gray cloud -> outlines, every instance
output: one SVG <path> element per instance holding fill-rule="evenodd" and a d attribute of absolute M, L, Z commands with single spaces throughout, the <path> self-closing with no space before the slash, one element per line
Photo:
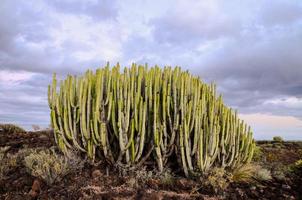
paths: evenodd
<path fill-rule="evenodd" d="M 4 0 L 0 5 L 0 16 L 2 20 L 0 22 L 0 70 L 7 70 L 14 73 L 7 76 L 17 76 L 19 71 L 35 72 L 33 76 L 23 81 L 11 82 L 0 81 L 0 123 L 7 123 L 13 122 L 28 128 L 33 124 L 38 124 L 44 126 L 48 126 L 49 122 L 49 110 L 47 104 L 47 86 L 51 80 L 51 73 L 56 72 L 60 75 L 70 73 L 75 74 L 82 73 L 88 68 L 96 68 L 106 61 L 100 57 L 87 60 L 80 60 L 74 56 L 74 52 L 89 51 L 92 46 L 84 42 L 75 40 L 72 35 L 68 37 L 60 39 L 60 34 L 69 34 L 73 31 L 82 31 L 80 30 L 65 30 L 65 23 L 76 23 L 71 20 L 80 14 L 83 21 L 80 25 L 89 27 L 90 23 L 98 24 L 98 20 L 106 21 L 115 20 L 116 14 L 116 10 L 115 5 L 107 1 L 88 2 L 88 4 L 66 1 L 24 1 Z M 94 37 L 92 32 L 91 40 L 97 41 Z M 91 18 L 94 22 L 88 19 Z"/>
<path fill-rule="evenodd" d="M 299 20 L 301 20 L 302 14 L 302 6 L 301 2 L 297 1 L 275 1 L 274 3 L 268 2 L 263 3 L 261 8 L 258 10 L 260 11 L 259 18 L 263 25 L 287 25 L 295 22 Z"/>
<path fill-rule="evenodd" d="M 55 71 L 61 73 L 79 73 L 89 67 L 96 67 L 105 62 L 106 58 L 101 56 L 105 52 L 99 51 L 100 57 L 95 57 L 88 60 L 80 60 L 79 56 L 75 57 L 74 54 L 91 50 L 91 45 L 95 42 L 99 47 L 106 38 L 101 38 L 101 42 L 96 38 L 98 29 L 93 30 L 93 26 L 101 26 L 103 22 L 105 27 L 107 22 L 113 24 L 117 13 L 115 5 L 106 0 L 103 1 L 80 3 L 69 1 L 21 1 L 23 2 L 12 0 L 13 1 L 4 0 L 0 6 L 0 17 L 5 20 L 0 20 L 0 69 L 4 69 L 25 70 L 35 72 L 51 73 Z M 108 31 L 108 33 L 115 31 L 114 27 L 111 28 L 103 28 L 104 31 Z M 75 35 L 80 38 L 85 33 L 85 41 L 77 40 Z M 66 24 L 72 27 L 66 29 Z M 99 22 L 94 20 L 108 20 Z M 84 30 L 91 27 L 92 30 Z M 93 21 L 89 20 L 91 17 Z M 83 33 L 78 32 L 83 31 Z"/>
<path fill-rule="evenodd" d="M 228 2 L 232 6 L 226 7 L 222 4 L 211 6 L 206 11 L 191 14 L 187 7 L 180 7 L 176 4 L 167 14 L 152 21 L 154 39 L 157 43 L 152 45 L 160 51 L 161 55 L 165 55 L 166 49 L 162 48 L 164 43 L 174 50 L 168 50 L 170 56 L 161 56 L 161 61 L 171 57 L 189 69 L 209 82 L 215 81 L 218 85 L 218 91 L 224 95 L 227 104 L 238 109 L 244 113 L 251 113 L 260 112 L 294 116 L 302 119 L 302 113 L 296 109 L 277 105 L 269 105 L 265 104 L 268 100 L 293 97 L 302 98 L 302 59 L 300 55 L 302 40 L 302 7 L 300 2 L 277 1 L 273 3 L 260 2 L 256 4 L 250 2 L 236 5 Z M 205 6 L 197 3 L 188 7 L 192 9 Z M 190 56 L 186 57 L 186 52 L 190 52 Z M 180 51 L 171 51 L 181 49 Z"/>
<path fill-rule="evenodd" d="M 85 15 L 90 17 L 96 20 L 105 20 L 115 18 L 117 17 L 117 10 L 116 1 L 108 0 L 85 1 L 81 1 L 77 2 L 71 1 L 52 0 L 47 2 L 54 7 L 57 11 L 64 13 L 69 13 L 79 15 Z"/>
<path fill-rule="evenodd" d="M 45 125 L 49 123 L 46 95 L 46 87 L 51 78 L 51 73 L 56 72 L 62 77 L 68 73 L 77 74 L 83 73 L 88 68 L 96 68 L 103 65 L 107 61 L 113 63 L 120 61 L 123 66 L 133 62 L 175 66 L 179 65 L 197 75 L 208 82 L 216 82 L 218 86 L 218 92 L 223 94 L 226 103 L 244 113 L 265 113 L 292 116 L 302 119 L 301 104 L 292 101 L 293 97 L 302 102 L 302 59 L 301 55 L 302 33 L 302 4 L 299 0 L 287 1 L 277 0 L 272 2 L 264 1 L 241 1 L 237 0 L 225 2 L 219 1 L 173 1 L 167 2 L 160 8 L 156 6 L 142 6 L 141 10 L 137 10 L 140 4 L 133 1 L 133 6 L 124 4 L 120 1 L 97 0 L 83 1 L 28 1 L 4 0 L 0 5 L 0 20 L 0 70 L 6 70 L 16 72 L 25 71 L 35 73 L 32 77 L 21 82 L 15 83 L 14 87 L 7 87 L 7 83 L 0 80 L 0 121 L 7 122 L 12 121 L 25 124 L 30 124 L 38 121 Z"/>
<path fill-rule="evenodd" d="M 294 96 L 300 98 L 302 97 L 302 59 L 299 54 L 302 42 L 302 36 L 301 27 L 300 23 L 293 32 L 289 32 L 285 35 L 282 34 L 275 36 L 269 34 L 253 43 L 247 42 L 245 37 L 237 40 L 235 45 L 227 46 L 216 54 L 216 59 L 212 58 L 206 65 L 207 67 L 201 71 L 207 75 L 208 79 L 217 81 L 222 91 L 226 96 L 226 100 L 233 106 L 239 106 L 241 111 L 249 110 L 253 112 L 270 111 L 276 114 L 291 115 L 302 118 L 302 113 L 292 109 L 282 108 L 275 109 L 271 107 L 261 106 L 266 100 L 270 99 Z M 240 101 L 238 103 L 236 99 Z"/>
<path fill-rule="evenodd" d="M 11 123 L 13 122 L 27 128 L 31 128 L 31 125 L 37 124 L 46 127 L 49 125 L 49 111 L 47 107 L 47 92 L 46 88 L 50 80 L 49 76 L 40 74 L 35 74 L 31 79 L 14 83 L 8 85 L 3 82 L 0 83 L 0 96 L 1 94 L 0 103 L 1 107 L 0 116 L 0 123 Z"/>

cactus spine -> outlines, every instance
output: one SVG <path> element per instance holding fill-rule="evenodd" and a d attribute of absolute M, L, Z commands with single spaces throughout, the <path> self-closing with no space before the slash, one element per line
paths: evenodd
<path fill-rule="evenodd" d="M 82 77 L 68 76 L 65 80 L 60 82 L 60 87 L 58 91 L 56 75 L 53 76 L 53 81 L 48 90 L 48 99 L 51 112 L 51 123 L 53 127 L 55 140 L 61 150 L 66 153 L 71 149 L 84 151 L 91 160 L 102 159 L 113 165 L 132 167 L 140 165 L 147 159 L 153 159 L 157 164 L 158 168 L 161 172 L 169 161 L 170 155 L 176 155 L 179 160 L 179 164 L 187 176 L 197 172 L 205 173 L 213 166 L 228 167 L 232 168 L 251 161 L 255 145 L 251 129 L 237 117 L 237 113 L 223 104 L 222 96 L 216 96 L 216 86 L 203 83 L 199 78 L 182 71 L 179 67 L 166 67 L 162 69 L 156 66 L 150 69 L 146 66 L 138 66 L 133 63 L 131 68 L 126 68 L 121 72 L 119 64 L 110 68 L 108 63 L 104 68 L 97 69 L 95 73 L 89 70 Z"/>

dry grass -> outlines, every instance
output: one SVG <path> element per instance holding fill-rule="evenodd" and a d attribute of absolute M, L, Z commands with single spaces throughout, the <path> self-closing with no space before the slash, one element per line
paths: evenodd
<path fill-rule="evenodd" d="M 242 166 L 241 166 L 237 168 L 232 171 L 232 178 L 231 178 L 233 182 L 242 182 L 249 183 L 253 181 L 253 177 L 258 169 L 260 167 L 253 164 L 247 164 Z"/>

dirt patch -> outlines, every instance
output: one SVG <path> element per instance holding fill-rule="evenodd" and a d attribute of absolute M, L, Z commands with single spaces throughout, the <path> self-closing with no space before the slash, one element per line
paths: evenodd
<path fill-rule="evenodd" d="M 0 147 L 8 146 L 10 147 L 9 151 L 10 153 L 14 153 L 24 148 L 32 148 L 43 147 L 48 148 L 54 145 L 55 145 L 52 131 L 47 131 L 28 132 L 20 133 L 10 133 L 0 132 Z"/>

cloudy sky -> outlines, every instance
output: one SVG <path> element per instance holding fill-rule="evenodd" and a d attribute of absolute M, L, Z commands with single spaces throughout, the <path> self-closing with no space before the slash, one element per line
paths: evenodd
<path fill-rule="evenodd" d="M 256 139 L 269 139 L 278 134 L 286 139 L 302 139 L 302 0 L 261 0 L 231 1 L 207 0 L 165 0 L 121 0 L 117 1 L 107 0 L 1 0 L 0 9 L 0 123 L 15 123 L 29 129 L 34 124 L 44 127 L 49 126 L 49 113 L 47 101 L 47 87 L 54 71 L 62 77 L 68 73 L 79 74 L 90 68 L 96 68 L 102 66 L 108 61 L 114 64 L 119 61 L 124 67 L 133 62 L 176 66 L 181 66 L 208 82 L 217 82 L 219 92 L 223 94 L 226 104 L 237 109 L 241 115 L 253 128 Z"/>

